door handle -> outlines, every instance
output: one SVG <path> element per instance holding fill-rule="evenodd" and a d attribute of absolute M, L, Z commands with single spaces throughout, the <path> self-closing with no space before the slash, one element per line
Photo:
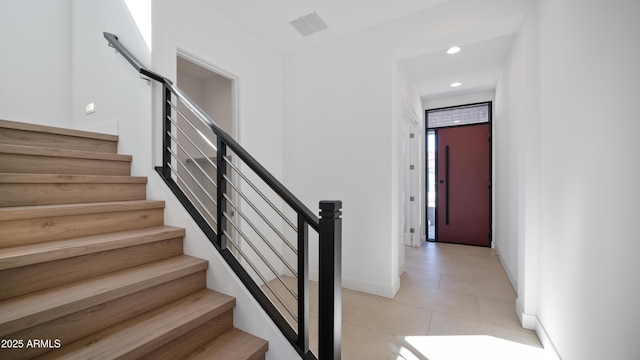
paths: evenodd
<path fill-rule="evenodd" d="M 445 225 L 449 225 L 449 219 L 450 221 L 449 212 L 449 194 L 450 196 L 449 189 L 450 167 L 450 149 L 448 145 L 445 148 Z"/>

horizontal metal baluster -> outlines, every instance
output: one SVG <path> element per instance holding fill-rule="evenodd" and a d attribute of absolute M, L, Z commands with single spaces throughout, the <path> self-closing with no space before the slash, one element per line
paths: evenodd
<path fill-rule="evenodd" d="M 208 163 L 214 167 L 217 171 L 217 165 L 212 160 L 211 162 L 211 157 L 205 154 L 204 151 L 199 148 L 191 138 L 191 137 L 184 132 L 172 118 L 168 117 L 169 120 L 182 134 L 203 157 L 203 159 L 206 159 Z M 171 137 L 175 139 L 175 137 L 172 133 Z"/>
<path fill-rule="evenodd" d="M 172 92 L 176 95 L 177 99 L 185 105 L 195 117 L 210 129 L 211 129 L 211 125 L 210 120 L 206 119 L 205 115 L 201 114 L 199 110 L 194 107 L 184 96 L 175 86 Z M 180 111 L 175 104 L 168 102 L 179 114 Z M 214 145 L 214 147 L 217 152 L 217 149 Z M 216 124 L 217 128 L 219 126 Z M 211 120 L 214 124 L 213 120 Z"/>
<path fill-rule="evenodd" d="M 312 212 L 274 177 L 234 139 L 228 134 L 209 116 L 182 91 L 165 78 L 165 86 L 202 122 L 208 124 L 212 130 L 229 148 L 232 151 L 249 167 L 295 211 L 304 216 L 308 223 L 313 229 L 318 230 L 318 217 Z M 291 227 L 295 229 L 295 225 L 276 208 L 275 209 Z M 240 171 L 231 164 L 238 173 Z"/>
<path fill-rule="evenodd" d="M 232 220 L 225 211 L 224 216 L 228 219 L 230 224 L 240 235 L 293 297 L 297 302 L 298 296 L 283 280 L 278 273 L 262 254 L 258 250 L 248 237 Z M 297 278 L 297 271 L 291 266 L 247 217 L 244 213 L 243 214 L 225 193 L 225 198 L 228 202 L 261 238 L 293 275 Z M 231 235 L 226 231 L 223 232 L 229 239 L 228 243 L 238 251 L 264 283 L 270 291 L 282 305 L 285 309 L 297 322 L 298 318 L 289 308 L 273 289 L 251 261 L 233 241 Z M 297 250 L 286 238 L 258 209 L 233 183 L 225 174 L 224 178 L 244 200 L 248 202 L 253 209 L 284 242 L 297 256 Z M 243 174 L 230 161 L 228 157 L 224 159 L 280 216 L 283 219 L 296 231 L 298 230 L 283 213 Z M 179 126 L 174 119 L 169 118 L 171 122 L 180 132 L 217 171 L 217 165 L 213 163 L 210 159 Z M 180 143 L 174 134 L 168 134 L 175 142 L 188 156 L 205 175 L 214 186 L 218 186 L 207 173 Z M 213 202 L 217 206 L 216 202 L 195 177 L 189 169 L 179 160 L 177 155 L 174 151 L 169 150 L 191 177 Z M 193 192 L 180 177 L 175 169 L 170 166 L 176 175 L 207 213 L 211 217 L 215 219 Z M 170 103 L 172 106 L 201 137 L 209 142 L 207 138 L 176 108 L 174 104 Z M 212 145 L 214 149 L 218 150 Z"/>
<path fill-rule="evenodd" d="M 244 258 L 252 269 L 267 287 L 289 314 L 293 317 L 296 322 L 298 321 L 298 317 L 291 311 L 282 299 L 278 296 L 276 291 L 272 289 L 268 282 L 261 274 L 252 262 L 236 244 L 229 240 L 228 244 L 235 248 L 241 256 L 243 258 Z M 231 237 L 225 230 L 225 235 L 229 238 Z"/>
<path fill-rule="evenodd" d="M 182 151 L 186 153 L 188 157 L 200 170 L 207 178 L 211 184 L 215 187 L 217 187 L 216 183 L 208 174 L 197 162 L 185 148 L 178 142 L 177 141 L 173 135 L 169 135 L 176 143 L 180 148 Z M 172 152 L 177 161 L 181 163 L 179 157 L 172 149 L 168 148 L 168 151 Z M 190 171 L 190 175 L 195 178 L 191 172 Z"/>
<path fill-rule="evenodd" d="M 217 220 L 215 216 L 214 216 L 207 210 L 207 206 L 203 204 L 201 200 L 187 184 L 183 178 L 179 175 L 177 169 L 174 167 L 169 163 L 168 162 L 168 166 L 176 176 L 177 178 L 184 186 L 198 203 L 203 209 L 211 218 L 217 225 Z M 217 203 L 216 205 L 214 201 L 214 205 L 217 206 Z"/>
<path fill-rule="evenodd" d="M 187 133 L 185 133 L 175 120 L 169 116 L 167 117 L 169 121 L 174 125 L 191 144 L 192 146 L 196 148 L 200 154 L 205 159 L 217 170 L 218 170 L 218 165 L 212 161 L 211 162 L 211 158 L 200 149 Z M 188 119 L 184 119 L 188 121 L 186 122 L 191 125 L 191 124 Z M 214 145 L 213 150 L 218 151 Z M 169 135 L 173 138 L 176 138 L 172 135 Z"/>
<path fill-rule="evenodd" d="M 216 201 L 209 193 L 206 189 L 197 179 L 191 172 L 180 160 L 177 155 L 172 149 L 168 149 L 168 150 L 171 154 L 182 167 L 190 176 L 204 192 L 207 196 L 213 203 L 213 204 L 217 206 L 217 202 Z M 213 183 L 214 187 L 216 187 L 216 183 Z M 176 176 L 180 176 L 177 173 L 176 171 Z"/>
<path fill-rule="evenodd" d="M 290 289 L 288 285 L 285 283 L 271 264 L 262 254 L 249 239 L 243 231 L 239 229 L 239 227 L 232 221 L 230 216 L 225 212 L 224 215 L 229 221 L 233 228 L 240 234 L 242 238 L 244 238 L 246 242 L 253 250 L 263 262 L 282 284 L 291 294 L 297 301 L 297 293 Z"/>
<path fill-rule="evenodd" d="M 192 129 L 193 129 L 206 141 L 210 144 L 213 149 L 217 151 L 217 146 L 211 142 L 211 140 L 206 137 L 200 130 L 193 125 L 192 121 L 188 118 L 178 109 L 177 105 L 170 102 L 169 101 L 170 106 L 183 118 L 188 122 Z M 210 129 L 210 125 L 206 124 L 202 119 L 198 118 L 197 114 L 196 114 L 192 112 L 196 117 L 199 120 L 206 125 L 208 129 Z"/>
<path fill-rule="evenodd" d="M 198 133 L 203 140 L 205 140 L 217 153 L 217 146 L 211 142 L 209 138 L 208 138 L 198 129 L 192 124 L 191 120 L 184 115 L 176 108 L 177 113 L 184 119 L 185 119 L 188 125 Z M 191 142 L 200 152 L 203 156 L 207 157 L 193 142 L 187 134 L 182 130 L 181 131 Z M 170 121 L 179 129 L 180 128 L 176 121 L 169 116 Z M 170 103 L 171 106 L 175 108 L 174 104 Z M 213 166 L 217 166 L 212 162 L 210 161 Z"/>
<path fill-rule="evenodd" d="M 227 182 L 249 205 L 263 220 L 267 224 L 283 241 L 297 256 L 298 251 L 275 226 L 266 217 L 255 205 L 252 201 L 247 198 L 245 194 L 238 189 L 228 177 L 224 176 L 224 178 Z"/>
<path fill-rule="evenodd" d="M 227 203 L 233 207 L 236 211 L 248 224 L 258 235 L 263 241 L 272 251 L 283 263 L 297 279 L 297 272 L 283 257 L 273 246 L 262 233 L 258 229 L 246 216 L 231 200 L 225 193 L 225 198 L 227 199 Z"/>
<path fill-rule="evenodd" d="M 217 226 L 217 222 L 216 217 L 211 214 L 207 209 L 207 208 L 199 199 L 189 187 L 185 182 L 178 174 L 177 170 L 169 163 L 167 163 L 167 165 L 174 173 L 178 179 L 178 180 L 182 182 L 186 188 L 200 205 L 203 209 L 206 212 Z"/>
<path fill-rule="evenodd" d="M 268 197 L 261 192 L 239 169 L 228 160 L 225 159 L 226 161 L 236 173 L 242 177 L 252 189 L 268 203 L 274 211 L 276 211 L 282 218 L 292 229 L 297 231 L 296 225 L 291 222 L 286 215 L 279 210 L 268 198 Z"/>

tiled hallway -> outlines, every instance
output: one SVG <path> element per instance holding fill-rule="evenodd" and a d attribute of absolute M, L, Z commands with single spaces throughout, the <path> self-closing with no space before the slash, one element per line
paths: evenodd
<path fill-rule="evenodd" d="M 515 313 L 515 293 L 499 261 L 491 249 L 485 248 L 439 243 L 426 243 L 420 248 L 406 247 L 406 270 L 401 279 L 401 288 L 393 300 L 345 289 L 343 293 L 343 326 L 342 349 L 343 359 L 418 359 L 422 360 L 479 359 L 543 359 L 543 351 L 535 333 L 521 328 Z M 317 343 L 314 337 L 312 344 Z"/>

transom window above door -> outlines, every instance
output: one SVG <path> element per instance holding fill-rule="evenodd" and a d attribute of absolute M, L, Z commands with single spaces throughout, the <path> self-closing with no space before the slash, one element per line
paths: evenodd
<path fill-rule="evenodd" d="M 431 110 L 427 111 L 427 120 L 428 128 L 435 128 L 455 126 L 483 123 L 489 122 L 489 109 L 490 103 L 482 103 L 452 108 Z"/>

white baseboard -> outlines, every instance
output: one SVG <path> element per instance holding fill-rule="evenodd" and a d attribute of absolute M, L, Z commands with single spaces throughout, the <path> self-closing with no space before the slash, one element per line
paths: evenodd
<path fill-rule="evenodd" d="M 395 279 L 395 280 L 391 287 L 386 287 L 379 284 L 370 283 L 358 280 L 351 279 L 343 277 L 342 280 L 342 287 L 345 288 L 392 299 L 400 288 L 400 278 Z M 309 279 L 313 281 L 318 281 L 318 273 L 314 271 L 309 271 Z"/>
<path fill-rule="evenodd" d="M 396 293 L 399 288 L 399 281 L 391 287 L 386 287 L 379 284 L 370 283 L 352 279 L 343 278 L 343 287 L 354 290 L 391 299 L 395 296 Z"/>
<path fill-rule="evenodd" d="M 518 286 L 517 279 L 514 275 L 510 270 L 508 266 L 506 266 L 499 250 L 496 246 L 494 249 L 496 255 L 510 282 L 515 291 L 517 292 Z"/>
<path fill-rule="evenodd" d="M 554 345 L 544 327 L 536 315 L 525 313 L 520 303 L 519 299 L 516 299 L 515 304 L 517 315 L 523 328 L 535 331 L 544 349 L 547 356 L 546 359 L 551 360 L 562 360 Z"/>
<path fill-rule="evenodd" d="M 517 315 L 520 321 L 523 328 L 530 330 L 535 330 L 537 321 L 537 319 L 535 315 L 525 313 L 520 301 L 520 297 L 515 300 L 515 307 Z"/>
<path fill-rule="evenodd" d="M 548 360 L 562 360 L 562 359 L 550 338 L 544 327 L 537 317 L 534 317 L 536 322 L 535 331 L 545 351 Z"/>

